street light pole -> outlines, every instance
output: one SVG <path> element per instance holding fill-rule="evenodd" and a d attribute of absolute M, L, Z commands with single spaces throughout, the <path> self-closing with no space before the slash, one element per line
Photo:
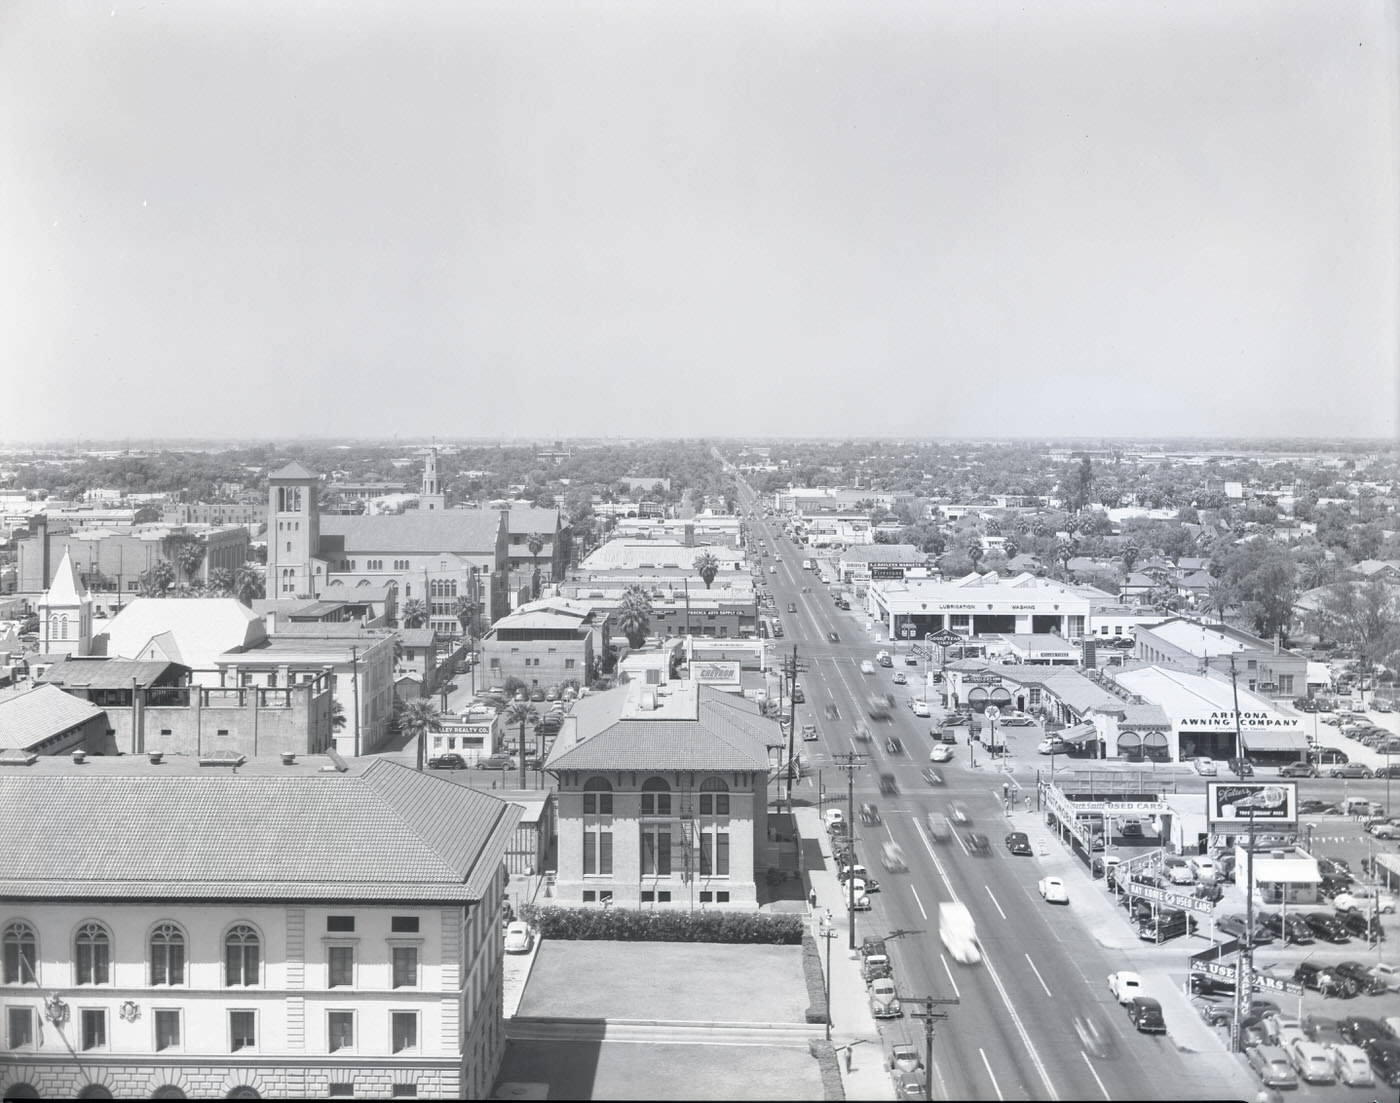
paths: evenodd
<path fill-rule="evenodd" d="M 825 1003 L 825 1030 L 826 1040 L 830 1041 L 832 1027 L 830 1009 L 831 979 L 831 944 L 836 935 L 831 910 L 827 909 L 825 915 L 820 923 L 820 933 L 826 944 Z"/>

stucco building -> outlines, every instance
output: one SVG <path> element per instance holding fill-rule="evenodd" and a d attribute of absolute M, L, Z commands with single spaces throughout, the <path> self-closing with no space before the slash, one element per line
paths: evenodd
<path fill-rule="evenodd" d="M 0 775 L 0 933 L 4 950 L 0 989 L 7 1043 L 0 1052 L 0 1089 L 6 1098 L 299 1098 L 335 1096 L 456 1099 L 488 1097 L 503 1055 L 501 916 L 506 875 L 503 862 L 520 810 L 484 793 L 380 760 L 345 772 L 312 765 L 229 771 L 127 758 L 76 764 L 50 757 Z"/>

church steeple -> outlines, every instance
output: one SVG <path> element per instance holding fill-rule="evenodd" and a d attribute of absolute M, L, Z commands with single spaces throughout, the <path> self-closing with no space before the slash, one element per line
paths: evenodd
<path fill-rule="evenodd" d="M 419 499 L 419 510 L 445 510 L 445 496 L 442 491 L 438 473 L 437 463 L 438 453 L 437 448 L 433 447 L 426 456 Z"/>
<path fill-rule="evenodd" d="M 64 555 L 56 570 L 50 587 L 38 604 L 40 623 L 41 649 L 45 654 L 84 655 L 90 653 L 93 598 L 82 581 L 72 561 L 70 549 L 65 545 Z"/>

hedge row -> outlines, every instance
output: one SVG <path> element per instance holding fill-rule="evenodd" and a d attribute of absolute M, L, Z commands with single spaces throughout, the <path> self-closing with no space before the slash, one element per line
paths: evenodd
<path fill-rule="evenodd" d="M 803 953 L 802 958 L 804 976 L 810 1002 L 805 1015 L 806 1023 L 822 1023 L 826 1022 L 825 999 L 825 982 L 818 949 L 809 930 L 804 930 L 802 938 Z"/>
<path fill-rule="evenodd" d="M 839 1066 L 839 1058 L 832 1042 L 824 1039 L 812 1039 L 809 1044 L 809 1051 L 818 1063 L 823 1086 L 823 1099 L 835 1103 L 840 1103 L 846 1098 Z"/>
<path fill-rule="evenodd" d="M 585 908 L 528 905 L 520 908 L 520 917 L 536 929 L 542 938 L 568 940 L 655 941 L 794 945 L 803 941 L 804 923 L 800 915 L 721 911 L 710 909 L 700 911 L 640 910 L 589 907 Z"/>

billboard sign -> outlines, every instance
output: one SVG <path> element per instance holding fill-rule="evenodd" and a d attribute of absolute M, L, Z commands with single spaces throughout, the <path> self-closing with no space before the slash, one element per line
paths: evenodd
<path fill-rule="evenodd" d="M 1280 824 L 1297 823 L 1297 783 L 1273 781 L 1269 782 L 1208 782 L 1207 787 L 1207 817 L 1211 830 L 1236 833 L 1253 818 L 1254 824 L 1270 827 Z"/>
<path fill-rule="evenodd" d="M 875 565 L 871 564 L 869 576 L 872 580 L 885 579 L 901 579 L 905 578 L 906 567 L 902 565 Z"/>
<path fill-rule="evenodd" d="M 958 633 L 947 629 L 942 629 L 926 635 L 926 641 L 941 647 L 947 647 L 961 642 L 962 638 Z"/>
<path fill-rule="evenodd" d="M 740 683 L 740 663 L 735 661 L 704 661 L 693 665 L 692 673 L 694 678 L 698 683 L 714 685 L 736 685 Z"/>

